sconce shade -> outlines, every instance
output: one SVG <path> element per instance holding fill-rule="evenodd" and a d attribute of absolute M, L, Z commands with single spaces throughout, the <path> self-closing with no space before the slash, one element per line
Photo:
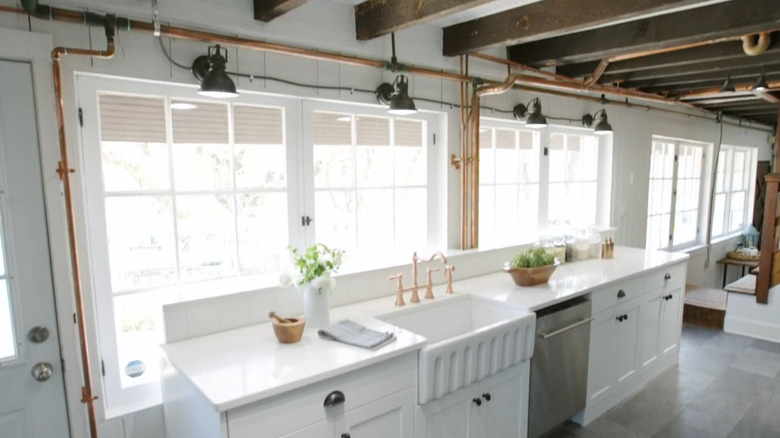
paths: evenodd
<path fill-rule="evenodd" d="M 208 62 L 208 71 L 204 74 L 204 57 L 198 57 L 193 64 L 193 72 L 198 79 L 202 78 L 199 94 L 216 98 L 228 98 L 238 96 L 235 84 L 225 71 L 227 60 L 227 50 L 224 51 L 225 55 L 223 57 L 220 45 L 209 47 L 206 59 Z"/>
<path fill-rule="evenodd" d="M 594 128 L 594 133 L 600 135 L 610 134 L 614 131 L 611 126 L 608 122 L 607 115 L 604 110 L 600 110 L 597 114 L 598 114 L 598 121 Z"/>
<path fill-rule="evenodd" d="M 526 122 L 526 127 L 533 128 L 542 128 L 547 126 L 547 122 L 546 118 L 542 113 L 541 103 L 538 98 L 534 98 L 530 104 L 531 109 Z"/>
<path fill-rule="evenodd" d="M 383 83 L 378 86 L 375 93 L 379 102 L 388 105 L 389 103 L 388 113 L 396 115 L 409 115 L 418 112 L 413 100 L 408 94 L 408 80 L 404 75 L 400 75 L 395 78 L 394 84 Z"/>
<path fill-rule="evenodd" d="M 752 86 L 751 91 L 764 91 L 768 89 L 769 88 L 765 75 L 765 69 L 762 68 L 762 70 L 761 74 L 756 83 Z"/>

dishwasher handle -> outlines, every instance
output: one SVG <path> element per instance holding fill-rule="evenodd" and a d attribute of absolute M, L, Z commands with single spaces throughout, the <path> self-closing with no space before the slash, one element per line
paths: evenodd
<path fill-rule="evenodd" d="M 563 333 L 580 326 L 588 323 L 593 320 L 592 316 L 581 320 L 575 323 L 570 325 L 554 331 L 550 333 L 540 333 L 540 337 L 541 337 L 545 340 L 549 339 Z"/>

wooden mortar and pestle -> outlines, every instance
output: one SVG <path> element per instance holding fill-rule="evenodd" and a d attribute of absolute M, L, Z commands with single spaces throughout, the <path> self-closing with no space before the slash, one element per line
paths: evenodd
<path fill-rule="evenodd" d="M 279 316 L 273 311 L 269 312 L 269 316 L 272 320 L 272 325 L 276 336 L 279 342 L 287 344 L 298 342 L 301 338 L 305 327 L 305 320 L 302 318 L 283 318 Z"/>

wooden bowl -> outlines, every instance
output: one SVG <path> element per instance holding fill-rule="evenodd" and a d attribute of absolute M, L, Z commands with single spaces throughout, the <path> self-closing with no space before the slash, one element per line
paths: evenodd
<path fill-rule="evenodd" d="M 560 263 L 558 260 L 553 264 L 535 268 L 514 268 L 504 267 L 504 271 L 510 274 L 516 285 L 521 286 L 531 286 L 546 283 Z"/>
<path fill-rule="evenodd" d="M 281 323 L 274 319 L 272 321 L 274 332 L 279 342 L 287 344 L 298 342 L 301 338 L 305 327 L 305 318 L 288 318 L 286 319 L 291 322 Z"/>

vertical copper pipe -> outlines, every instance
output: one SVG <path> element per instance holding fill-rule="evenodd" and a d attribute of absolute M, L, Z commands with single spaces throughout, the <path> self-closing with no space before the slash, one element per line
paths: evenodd
<path fill-rule="evenodd" d="M 91 379 L 92 375 L 89 357 L 89 351 L 84 310 L 83 295 L 76 235 L 76 226 L 71 179 L 70 175 L 72 171 L 70 165 L 65 128 L 64 107 L 62 92 L 61 57 L 68 54 L 81 55 L 102 58 L 111 58 L 115 52 L 114 36 L 108 35 L 107 47 L 106 51 L 101 51 L 56 47 L 51 54 L 60 152 L 61 157 L 58 170 L 63 186 L 70 251 L 78 332 L 79 336 L 84 384 L 81 401 L 87 405 L 90 433 L 91 438 L 98 438 L 97 423 L 94 402 L 97 398 L 94 394 Z"/>
<path fill-rule="evenodd" d="M 467 208 L 466 204 L 467 200 L 467 188 L 465 167 L 466 161 L 466 149 L 468 122 L 467 123 L 468 113 L 468 85 L 464 82 L 459 83 L 460 89 L 461 117 L 460 160 L 460 202 L 461 214 L 460 243 L 461 249 L 467 249 L 467 242 L 466 231 L 468 227 L 468 222 L 466 216 Z M 460 74 L 466 74 L 467 64 L 467 55 L 460 55 Z"/>
<path fill-rule="evenodd" d="M 470 172 L 471 178 L 469 187 L 471 196 L 471 205 L 470 203 L 471 213 L 470 248 L 478 248 L 479 209 L 479 146 L 479 138 L 480 98 L 479 89 L 473 90 L 472 103 L 471 146 L 470 148 L 471 152 L 469 159 L 472 167 Z"/>

